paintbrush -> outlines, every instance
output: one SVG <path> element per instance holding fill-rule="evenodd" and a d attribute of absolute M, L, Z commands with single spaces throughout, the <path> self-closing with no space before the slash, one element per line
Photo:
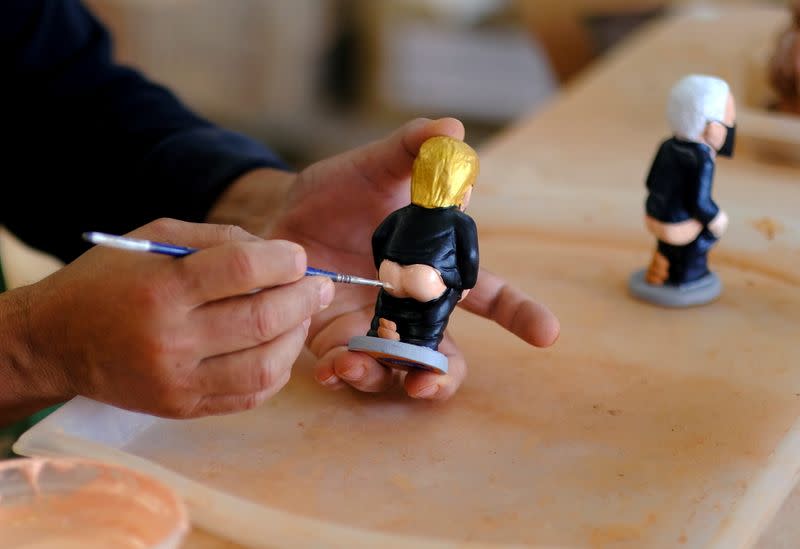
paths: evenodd
<path fill-rule="evenodd" d="M 131 251 L 146 252 L 167 255 L 174 257 L 183 257 L 199 250 L 194 248 L 120 236 L 97 232 L 87 232 L 82 235 L 84 240 L 97 245 Z M 308 267 L 305 272 L 305 276 L 323 276 L 329 278 L 334 282 L 340 283 L 390 288 L 390 285 L 384 282 L 348 274 L 339 273 Z"/>

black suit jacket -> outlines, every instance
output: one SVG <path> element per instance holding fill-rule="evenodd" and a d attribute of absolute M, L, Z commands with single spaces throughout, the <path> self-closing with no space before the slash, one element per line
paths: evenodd
<path fill-rule="evenodd" d="M 646 201 L 646 213 L 661 222 L 680 222 L 694 217 L 705 226 L 718 214 L 719 209 L 711 197 L 715 163 L 709 147 L 704 144 L 685 141 L 673 137 L 665 141 L 660 147 L 652 165 L 646 184 L 649 194 Z"/>
<path fill-rule="evenodd" d="M 391 213 L 374 232 L 372 239 L 373 254 L 376 268 L 380 268 L 381 263 L 385 258 L 403 265 L 420 264 L 429 265 L 439 271 L 446 286 L 453 289 L 462 290 L 473 288 L 477 282 L 479 265 L 477 229 L 473 219 L 455 207 L 429 209 L 413 204 Z"/>

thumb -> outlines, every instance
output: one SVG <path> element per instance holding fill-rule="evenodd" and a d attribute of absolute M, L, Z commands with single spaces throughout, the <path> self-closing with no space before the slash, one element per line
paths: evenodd
<path fill-rule="evenodd" d="M 362 177 L 379 187 L 393 185 L 405 181 L 410 175 L 412 166 L 422 144 L 431 137 L 440 136 L 449 136 L 462 141 L 465 133 L 463 124 L 455 118 L 443 118 L 435 120 L 419 118 L 407 123 L 384 139 L 366 145 L 351 152 L 352 165 Z"/>

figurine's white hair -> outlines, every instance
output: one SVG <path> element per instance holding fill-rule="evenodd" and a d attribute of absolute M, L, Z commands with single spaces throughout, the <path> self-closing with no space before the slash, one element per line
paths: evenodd
<path fill-rule="evenodd" d="M 671 90 L 667 110 L 667 115 L 672 131 L 677 137 L 693 141 L 699 141 L 705 130 L 707 123 L 711 121 L 721 122 L 724 118 L 728 96 L 730 92 L 729 85 L 722 79 L 712 76 L 692 74 L 685 77 L 678 81 Z"/>

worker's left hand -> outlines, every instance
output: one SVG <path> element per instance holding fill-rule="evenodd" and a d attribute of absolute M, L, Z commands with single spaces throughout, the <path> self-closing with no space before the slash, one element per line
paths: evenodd
<path fill-rule="evenodd" d="M 377 276 L 371 250 L 371 234 L 389 213 L 408 204 L 410 200 L 409 181 L 412 165 L 422 143 L 432 136 L 444 135 L 463 140 L 464 128 L 458 120 L 447 118 L 438 120 L 417 119 L 407 124 L 385 139 L 316 163 L 296 175 L 273 173 L 273 191 L 285 185 L 288 190 L 270 228 L 264 228 L 267 237 L 291 240 L 305 246 L 309 266 L 372 278 Z M 353 336 L 366 334 L 374 312 L 376 289 L 340 284 L 331 307 L 312 318 L 307 344 L 318 359 L 315 369 L 316 380 L 333 390 L 349 385 L 363 391 L 376 392 L 391 387 L 395 375 L 366 354 L 347 351 L 347 342 Z M 559 321 L 549 310 L 498 276 L 481 268 L 477 285 L 460 304 L 464 309 L 494 321 L 532 345 L 543 347 L 551 345 L 559 335 Z M 407 393 L 415 398 L 445 399 L 453 395 L 466 376 L 467 369 L 464 357 L 447 332 L 438 350 L 448 356 L 449 372 L 443 375 L 420 371 L 406 374 L 404 383 Z M 248 187 L 245 183 L 232 188 L 231 195 L 243 197 L 238 201 L 243 209 L 250 209 L 255 196 L 248 198 L 248 192 L 259 193 L 257 184 Z M 259 228 L 256 223 L 245 227 L 251 231 Z M 250 177 L 255 180 L 259 178 L 257 170 Z M 260 188 L 264 188 L 267 182 L 261 181 Z"/>

